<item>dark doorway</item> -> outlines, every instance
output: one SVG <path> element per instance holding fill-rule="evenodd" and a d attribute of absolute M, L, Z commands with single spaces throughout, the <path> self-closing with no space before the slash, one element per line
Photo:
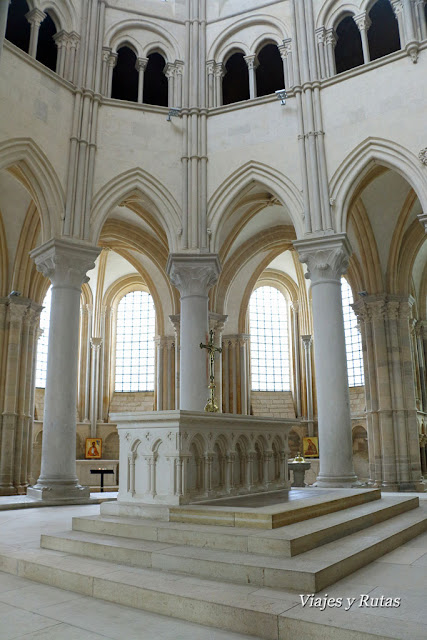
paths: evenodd
<path fill-rule="evenodd" d="M 249 91 L 249 79 L 248 68 L 243 53 L 237 52 L 230 57 L 225 65 L 226 73 L 223 79 L 223 104 L 225 105 L 241 101 L 248 100 L 250 96 Z"/>

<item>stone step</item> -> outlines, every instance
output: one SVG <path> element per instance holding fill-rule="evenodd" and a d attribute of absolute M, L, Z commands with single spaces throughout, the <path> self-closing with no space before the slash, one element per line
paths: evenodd
<path fill-rule="evenodd" d="M 98 559 L 116 561 L 130 566 L 156 569 L 167 572 L 188 574 L 242 584 L 250 584 L 279 589 L 285 588 L 304 593 L 316 592 L 334 583 L 423 532 L 427 529 L 427 518 L 421 509 L 416 509 L 348 536 L 338 541 L 325 544 L 320 552 L 314 549 L 294 558 L 275 558 L 256 554 L 173 545 L 161 542 L 116 537 L 75 531 L 54 535 L 41 535 L 41 548 Z"/>
<path fill-rule="evenodd" d="M 43 549 L 26 551 L 18 550 L 0 554 L 0 570 L 38 582 L 65 589 L 82 595 L 222 629 L 254 636 L 263 640 L 328 639 L 345 640 L 425 640 L 425 628 L 414 620 L 397 620 L 379 616 L 361 615 L 335 608 L 326 610 L 322 616 L 316 608 L 302 608 L 299 595 L 288 591 L 279 592 L 251 585 L 238 585 L 190 576 L 171 574 L 150 569 L 141 569 L 104 561 L 80 557 Z M 343 590 L 343 597 L 354 595 Z"/>
<path fill-rule="evenodd" d="M 291 557 L 361 530 L 418 507 L 419 501 L 417 497 L 384 497 L 379 500 L 277 529 L 273 531 L 261 532 L 253 529 L 235 528 L 227 528 L 211 525 L 192 525 L 181 523 L 146 520 L 138 518 L 124 518 L 97 516 L 73 518 L 73 530 L 143 540 L 147 540 L 214 549 L 254 553 L 271 556 Z"/>
<path fill-rule="evenodd" d="M 317 491 L 313 489 L 313 497 L 276 504 L 268 506 L 252 508 L 238 505 L 252 499 L 248 497 L 223 499 L 220 506 L 215 505 L 219 501 L 212 501 L 212 506 L 207 503 L 169 507 L 169 521 L 185 523 L 214 525 L 228 527 L 238 527 L 262 529 L 274 529 L 339 511 L 348 508 L 376 500 L 381 499 L 381 491 L 377 489 L 334 489 L 332 493 L 327 490 Z M 114 510 L 115 506 L 109 507 Z"/>

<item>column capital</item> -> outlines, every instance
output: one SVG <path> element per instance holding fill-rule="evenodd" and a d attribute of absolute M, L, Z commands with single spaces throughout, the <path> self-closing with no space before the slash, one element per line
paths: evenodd
<path fill-rule="evenodd" d="M 403 12 L 403 5 L 402 0 L 390 0 L 393 10 L 397 18 L 397 15 Z"/>
<path fill-rule="evenodd" d="M 228 315 L 224 315 L 211 312 L 209 312 L 209 328 L 217 332 L 222 333 L 224 329 L 225 324 L 228 319 Z"/>
<path fill-rule="evenodd" d="M 136 60 L 135 67 L 137 71 L 145 71 L 146 68 L 148 63 L 148 58 L 140 57 L 139 56 Z"/>
<path fill-rule="evenodd" d="M 103 341 L 103 339 L 98 337 L 92 337 L 90 340 L 92 350 L 97 351 L 99 351 L 102 345 Z"/>
<path fill-rule="evenodd" d="M 325 44 L 326 34 L 326 30 L 324 26 L 321 26 L 315 30 L 316 39 L 319 44 Z"/>
<path fill-rule="evenodd" d="M 221 269 L 220 261 L 217 254 L 169 254 L 166 271 L 172 283 L 180 292 L 181 298 L 189 296 L 207 296 L 210 288 L 217 282 Z"/>
<path fill-rule="evenodd" d="M 108 57 L 107 62 L 108 66 L 114 69 L 117 63 L 118 57 L 118 53 L 114 52 L 111 52 Z"/>
<path fill-rule="evenodd" d="M 58 48 L 65 46 L 67 46 L 68 42 L 69 42 L 70 34 L 63 30 L 61 30 L 54 35 L 53 38 Z"/>
<path fill-rule="evenodd" d="M 100 248 L 86 243 L 68 239 L 52 239 L 34 250 L 30 253 L 30 257 L 35 261 L 36 267 L 43 275 L 51 280 L 53 287 L 61 286 L 60 287 L 76 289 L 80 291 L 81 285 L 90 279 L 86 276 L 87 271 L 93 269 L 95 265 L 95 261 L 101 250 Z"/>
<path fill-rule="evenodd" d="M 75 49 L 78 45 L 80 41 L 80 36 L 77 32 L 73 31 L 69 33 L 68 41 L 70 48 Z"/>
<path fill-rule="evenodd" d="M 310 350 L 313 342 L 313 338 L 312 335 L 301 335 L 301 339 L 305 350 L 308 351 Z"/>
<path fill-rule="evenodd" d="M 257 68 L 259 64 L 257 57 L 254 53 L 250 55 L 244 56 L 244 59 L 246 63 L 249 70 L 253 70 Z"/>
<path fill-rule="evenodd" d="M 211 59 L 206 62 L 206 66 L 208 75 L 213 75 L 215 71 L 215 64 L 216 66 L 215 60 Z"/>
<path fill-rule="evenodd" d="M 25 14 L 25 16 L 28 22 L 32 25 L 38 26 L 39 27 L 44 20 L 46 18 L 47 14 L 41 10 L 37 8 L 34 8 Z"/>
<path fill-rule="evenodd" d="M 332 29 L 327 29 L 325 33 L 325 39 L 326 45 L 332 45 L 334 48 L 337 43 L 337 39 L 335 30 L 331 28 Z"/>
<path fill-rule="evenodd" d="M 226 72 L 226 70 L 225 65 L 221 62 L 215 64 L 214 75 L 221 78 L 225 76 Z"/>
<path fill-rule="evenodd" d="M 426 234 L 427 232 L 427 213 L 423 213 L 418 215 L 418 219 L 420 222 L 424 227 Z M 426 158 L 427 156 L 427 149 L 426 151 Z"/>
<path fill-rule="evenodd" d="M 366 11 L 363 11 L 363 12 L 357 15 L 353 16 L 353 19 L 357 26 L 360 32 L 361 31 L 366 31 L 366 33 L 371 25 L 371 21 Z"/>
<path fill-rule="evenodd" d="M 169 315 L 169 319 L 176 333 L 179 335 L 180 329 L 180 314 L 175 314 L 173 315 Z"/>
<path fill-rule="evenodd" d="M 163 70 L 164 75 L 169 79 L 173 77 L 175 74 L 176 68 L 174 63 L 167 62 Z"/>
<path fill-rule="evenodd" d="M 307 264 L 307 272 L 304 277 L 311 280 L 312 286 L 322 282 L 331 282 L 340 283 L 341 277 L 347 270 L 351 253 L 352 252 L 349 240 L 345 233 L 330 234 L 332 235 L 319 236 L 298 240 L 293 243 L 298 252 L 300 261 Z"/>

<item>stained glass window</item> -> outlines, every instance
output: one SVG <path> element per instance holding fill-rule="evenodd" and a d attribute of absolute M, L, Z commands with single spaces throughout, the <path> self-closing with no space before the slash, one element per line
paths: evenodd
<path fill-rule="evenodd" d="M 155 311 L 153 299 L 149 293 L 142 291 L 134 291 L 124 296 L 119 303 L 117 311 L 116 338 L 115 392 L 127 392 L 150 391 L 154 390 L 155 362 L 155 347 L 154 343 L 155 327 Z"/>
<path fill-rule="evenodd" d="M 353 303 L 353 296 L 351 288 L 346 279 L 342 278 L 341 282 L 342 286 L 342 294 L 344 325 L 349 387 L 364 386 L 364 375 L 363 360 L 361 336 L 357 324 L 357 318 L 351 306 Z"/>
<path fill-rule="evenodd" d="M 275 287 L 264 286 L 256 289 L 251 295 L 249 307 L 250 324 L 251 358 L 252 389 L 259 391 L 285 391 L 290 390 L 290 365 L 288 315 L 288 308 L 286 299 Z"/>

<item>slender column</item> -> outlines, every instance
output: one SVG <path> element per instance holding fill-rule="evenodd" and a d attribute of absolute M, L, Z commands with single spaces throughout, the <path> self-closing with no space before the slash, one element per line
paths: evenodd
<path fill-rule="evenodd" d="M 156 361 L 157 367 L 156 378 L 157 406 L 156 404 L 157 411 L 163 410 L 163 398 L 164 386 L 163 384 L 164 366 L 163 358 L 164 354 L 164 339 L 160 337 L 155 339 L 156 349 Z"/>
<path fill-rule="evenodd" d="M 301 381 L 300 358 L 300 345 L 299 322 L 299 301 L 294 301 L 291 306 L 292 310 L 292 332 L 294 351 L 294 361 L 295 383 L 295 395 L 296 413 L 297 417 L 300 417 L 302 413 L 301 403 Z"/>
<path fill-rule="evenodd" d="M 166 405 L 165 409 L 170 410 L 174 408 L 172 405 L 172 388 L 174 383 L 173 376 L 173 369 L 172 365 L 174 345 L 175 343 L 172 337 L 165 338 L 166 355 L 167 359 L 166 374 Z"/>
<path fill-rule="evenodd" d="M 1 58 L 7 23 L 7 19 L 8 13 L 9 3 L 7 0 L 3 0 L 3 2 L 0 2 L 0 60 Z"/>
<path fill-rule="evenodd" d="M 224 329 L 224 326 L 228 318 L 228 315 L 222 315 L 210 312 L 209 315 L 209 329 L 213 329 L 215 336 L 215 345 L 218 349 L 222 347 L 222 333 Z M 215 383 L 216 385 L 215 394 L 220 413 L 222 411 L 223 387 L 222 375 L 223 367 L 223 354 L 221 353 L 215 357 Z"/>
<path fill-rule="evenodd" d="M 65 79 L 71 82 L 75 82 L 76 70 L 76 56 L 79 45 L 80 39 L 79 35 L 75 32 L 70 32 L 68 40 L 68 44 L 66 56 L 65 65 L 64 75 Z"/>
<path fill-rule="evenodd" d="M 314 435 L 313 422 L 313 388 L 312 367 L 311 363 L 312 359 L 311 353 L 312 341 L 312 335 L 302 335 L 301 337 L 304 349 L 304 357 L 306 380 L 306 398 L 307 410 L 308 430 L 309 436 Z"/>
<path fill-rule="evenodd" d="M 246 489 L 250 491 L 253 486 L 253 465 L 256 458 L 256 456 L 255 452 L 249 452 L 246 457 Z"/>
<path fill-rule="evenodd" d="M 108 96 L 109 72 L 109 59 L 112 53 L 111 48 L 107 47 L 102 47 L 102 57 L 101 80 L 101 93 L 106 96 Z"/>
<path fill-rule="evenodd" d="M 415 0 L 415 8 L 417 17 L 419 36 L 421 40 L 427 39 L 427 23 L 426 14 L 424 9 L 425 5 L 425 0 Z"/>
<path fill-rule="evenodd" d="M 87 280 L 86 273 L 93 268 L 100 249 L 84 243 L 61 239 L 53 239 L 30 253 L 38 268 L 52 283 L 52 298 L 48 352 L 41 473 L 36 485 L 28 490 L 28 496 L 45 500 L 64 500 L 70 502 L 89 498 L 89 489 L 80 486 L 76 474 L 75 446 L 76 440 L 76 418 L 79 318 L 81 286 Z"/>
<path fill-rule="evenodd" d="M 422 410 L 427 414 L 427 388 L 426 365 L 424 350 L 423 345 L 423 334 L 425 330 L 423 326 L 423 323 L 417 322 L 415 329 L 416 340 L 417 342 L 418 362 L 418 366 L 419 370 L 421 391 L 422 403 Z"/>
<path fill-rule="evenodd" d="M 356 16 L 352 16 L 360 32 L 361 36 L 362 47 L 364 60 L 364 64 L 370 63 L 370 53 L 369 48 L 368 37 L 367 33 L 371 25 L 371 21 L 366 11 Z"/>
<path fill-rule="evenodd" d="M 176 106 L 175 99 L 175 65 L 171 64 L 172 63 L 167 63 L 164 69 L 164 73 L 168 81 L 168 107 L 171 108 Z"/>
<path fill-rule="evenodd" d="M 222 80 L 225 75 L 226 71 L 225 66 L 221 63 L 217 63 L 214 70 L 215 80 L 215 102 L 214 106 L 218 107 L 222 105 L 223 103 L 222 84 Z"/>
<path fill-rule="evenodd" d="M 292 38 L 288 38 L 283 40 L 283 45 L 284 49 L 282 57 L 284 63 L 284 67 L 285 87 L 288 89 L 292 88 L 294 85 L 293 60 L 292 47 Z M 279 49 L 282 53 L 281 46 Z M 285 83 L 288 82 L 288 84 Z"/>
<path fill-rule="evenodd" d="M 174 106 L 182 109 L 183 101 L 183 86 L 184 66 L 184 62 L 180 60 L 175 60 L 175 102 Z"/>
<path fill-rule="evenodd" d="M 320 66 L 320 75 L 321 79 L 327 78 L 327 64 L 325 48 L 326 34 L 324 26 L 315 30 L 319 58 Z"/>
<path fill-rule="evenodd" d="M 390 0 L 394 12 L 398 23 L 399 32 L 401 44 L 401 47 L 404 48 L 406 44 L 406 39 L 405 26 L 403 14 L 403 7 L 402 0 Z"/>
<path fill-rule="evenodd" d="M 99 359 L 101 347 L 103 342 L 102 338 L 91 338 L 91 351 L 92 355 L 91 378 L 91 395 L 90 393 L 91 401 L 91 432 L 90 434 L 92 438 L 96 438 L 97 432 L 98 408 L 99 381 L 100 369 L 100 363 Z"/>
<path fill-rule="evenodd" d="M 25 16 L 30 24 L 31 29 L 30 32 L 29 55 L 35 58 L 37 53 L 38 37 L 40 26 L 43 21 L 46 17 L 46 13 L 45 13 L 39 9 L 35 8 L 28 12 Z"/>
<path fill-rule="evenodd" d="M 111 98 L 112 92 L 112 87 L 113 71 L 117 63 L 118 55 L 117 53 L 111 52 L 108 58 L 107 65 L 108 69 L 107 76 L 107 81 L 106 96 Z"/>
<path fill-rule="evenodd" d="M 234 487 L 234 471 L 235 453 L 231 452 L 226 455 L 226 489 L 229 493 L 233 491 Z"/>
<path fill-rule="evenodd" d="M 180 395 L 179 397 L 180 377 L 180 315 L 170 315 L 169 317 L 172 324 L 174 328 L 175 334 L 175 409 L 179 409 Z"/>
<path fill-rule="evenodd" d="M 186 410 L 203 411 L 208 395 L 208 369 L 205 351 L 200 348 L 200 343 L 206 343 L 208 328 L 208 293 L 210 288 L 216 282 L 220 272 L 220 265 L 218 257 L 214 254 L 197 254 L 191 255 L 170 254 L 167 265 L 167 272 L 171 281 L 179 290 L 181 295 L 180 334 L 181 354 L 180 358 L 181 370 L 185 375 L 180 375 L 180 408 Z"/>
<path fill-rule="evenodd" d="M 417 39 L 415 28 L 414 19 L 413 5 L 412 0 L 402 0 L 404 21 L 405 29 L 405 36 L 406 34 L 405 43 L 406 49 L 411 58 L 414 63 L 417 62 L 419 45 Z"/>
<path fill-rule="evenodd" d="M 231 360 L 232 382 L 232 402 L 233 414 L 237 414 L 237 356 L 238 340 L 235 335 L 231 340 Z"/>
<path fill-rule="evenodd" d="M 240 413 L 247 416 L 250 412 L 250 405 L 249 398 L 250 388 L 247 363 L 249 355 L 248 353 L 249 335 L 241 334 L 239 337 L 238 343 L 240 348 L 240 394 L 241 402 Z"/>
<path fill-rule="evenodd" d="M 214 98 L 215 92 L 214 76 L 215 64 L 215 60 L 210 60 L 206 62 L 207 82 L 207 105 L 210 109 L 215 106 Z"/>
<path fill-rule="evenodd" d="M 312 291 L 316 374 L 318 397 L 318 423 L 319 435 L 320 469 L 316 485 L 330 487 L 344 487 L 354 484 L 357 479 L 353 467 L 351 423 L 341 290 L 341 277 L 347 268 L 352 249 L 345 233 L 297 241 L 293 244 L 299 253 L 300 261 L 307 264 Z"/>
<path fill-rule="evenodd" d="M 258 65 L 258 61 L 257 60 L 256 55 L 249 55 L 244 57 L 248 68 L 249 74 L 249 85 L 250 99 L 253 99 L 257 97 L 256 78 L 256 69 Z"/>
<path fill-rule="evenodd" d="M 144 76 L 145 71 L 148 63 L 148 58 L 143 58 L 139 57 L 136 61 L 135 67 L 138 72 L 138 96 L 137 100 L 139 103 L 143 103 Z"/>
<path fill-rule="evenodd" d="M 223 389 L 223 395 L 225 392 L 225 400 L 224 405 L 225 413 L 230 413 L 230 395 L 229 372 L 229 354 L 230 344 L 227 338 L 224 342 L 222 357 L 223 357 L 223 368 L 224 372 Z"/>
<path fill-rule="evenodd" d="M 65 67 L 67 50 L 68 48 L 69 34 L 62 30 L 55 34 L 53 38 L 56 44 L 58 51 L 57 60 L 56 73 L 62 77 L 65 77 Z"/>
<path fill-rule="evenodd" d="M 212 474 L 213 456 L 210 454 L 206 454 L 204 457 L 204 464 L 205 476 L 204 483 L 205 493 L 208 494 L 212 491 Z"/>
<path fill-rule="evenodd" d="M 337 41 L 334 29 L 327 29 L 326 32 L 326 43 L 327 61 L 328 73 L 329 77 L 336 75 L 335 48 Z"/>

